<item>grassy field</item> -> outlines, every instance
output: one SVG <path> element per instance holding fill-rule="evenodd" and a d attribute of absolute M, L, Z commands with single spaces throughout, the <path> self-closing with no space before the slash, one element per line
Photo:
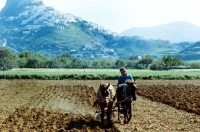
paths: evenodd
<path fill-rule="evenodd" d="M 120 74 L 118 69 L 11 69 L 13 70 L 5 71 L 0 71 L 0 79 L 35 79 L 54 80 L 73 79 L 79 79 L 77 80 L 85 79 L 90 80 L 113 79 L 117 79 Z M 132 75 L 135 79 L 170 79 L 175 80 L 175 79 L 179 80 L 190 79 L 200 79 L 200 70 L 177 70 L 161 71 L 141 70 L 127 70 L 128 73 Z"/>

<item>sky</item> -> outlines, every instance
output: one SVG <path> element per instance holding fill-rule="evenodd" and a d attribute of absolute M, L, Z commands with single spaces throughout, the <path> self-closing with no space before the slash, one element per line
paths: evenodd
<path fill-rule="evenodd" d="M 183 21 L 191 23 L 195 25 L 200 26 L 200 14 L 199 16 L 200 10 L 199 6 L 200 4 L 200 0 L 43 0 L 44 4 L 48 6 L 52 6 L 56 9 L 62 12 L 69 13 L 88 21 L 98 24 L 106 29 L 120 33 L 127 29 L 134 27 L 147 27 L 159 25 L 179 21 Z M 6 0 L 0 0 L 0 9 L 4 7 Z"/>

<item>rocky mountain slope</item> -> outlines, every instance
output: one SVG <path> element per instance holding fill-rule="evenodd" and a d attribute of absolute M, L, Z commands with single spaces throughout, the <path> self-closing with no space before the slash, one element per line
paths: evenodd
<path fill-rule="evenodd" d="M 109 31 L 98 25 L 84 20 L 71 14 L 67 13 L 62 13 L 56 10 L 52 7 L 48 7 L 40 0 L 7 0 L 5 7 L 1 10 L 0 15 L 0 40 L 2 41 L 1 45 L 9 48 L 16 52 L 21 52 L 27 50 L 31 51 L 35 53 L 40 53 L 49 56 L 54 56 L 59 55 L 65 52 L 69 52 L 75 57 L 79 57 L 87 59 L 104 58 L 110 59 L 123 58 L 128 58 L 132 54 L 139 55 L 143 55 L 150 54 L 156 57 L 167 53 L 176 53 L 180 50 L 168 41 L 156 40 L 149 40 L 138 37 L 132 37 L 122 36 L 117 33 Z"/>

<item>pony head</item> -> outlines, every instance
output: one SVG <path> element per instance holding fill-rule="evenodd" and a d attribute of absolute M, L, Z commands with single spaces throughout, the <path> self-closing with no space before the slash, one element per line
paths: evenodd
<path fill-rule="evenodd" d="M 99 88 L 103 97 L 105 97 L 109 96 L 109 92 L 110 82 L 108 85 L 104 84 L 100 84 L 100 87 Z"/>
<path fill-rule="evenodd" d="M 137 90 L 136 81 L 128 80 L 126 80 L 126 84 L 129 86 L 131 86 L 136 90 Z"/>

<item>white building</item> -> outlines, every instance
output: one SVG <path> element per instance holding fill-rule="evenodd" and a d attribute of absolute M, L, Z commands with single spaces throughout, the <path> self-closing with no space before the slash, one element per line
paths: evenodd
<path fill-rule="evenodd" d="M 23 34 L 26 35 L 30 34 L 30 31 L 23 31 Z"/>
<path fill-rule="evenodd" d="M 14 28 L 14 31 L 18 31 L 19 29 L 18 28 Z"/>
<path fill-rule="evenodd" d="M 138 56 L 138 60 L 141 60 L 143 58 L 140 56 Z"/>
<path fill-rule="evenodd" d="M 8 21 L 12 21 L 16 18 L 12 16 L 10 17 L 9 17 L 5 20 Z"/>
<path fill-rule="evenodd" d="M 45 8 L 48 10 L 53 10 L 55 9 L 51 6 Z"/>
<path fill-rule="evenodd" d="M 47 26 L 52 27 L 56 26 L 53 24 L 55 23 L 47 23 Z"/>
<path fill-rule="evenodd" d="M 30 30 L 35 30 L 40 28 L 42 26 L 40 25 L 29 25 L 25 26 L 25 29 Z"/>

